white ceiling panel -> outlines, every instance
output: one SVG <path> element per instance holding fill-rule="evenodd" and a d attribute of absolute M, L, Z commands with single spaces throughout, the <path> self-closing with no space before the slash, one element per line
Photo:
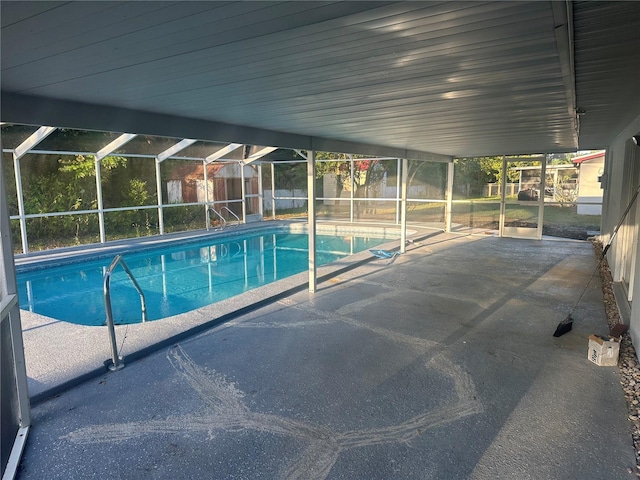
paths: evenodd
<path fill-rule="evenodd" d="M 565 4 L 542 1 L 518 2 L 23 2 L 0 2 L 2 17 L 2 121 L 48 124 L 81 128 L 126 125 L 178 137 L 301 148 L 311 145 L 341 145 L 355 153 L 412 151 L 457 156 L 569 151 L 578 148 L 574 103 L 588 111 L 581 119 L 580 141 L 592 148 L 604 146 L 612 134 L 609 101 L 622 120 L 634 114 L 621 97 L 635 85 L 618 63 L 619 48 L 631 55 L 638 50 L 637 10 L 614 2 Z M 574 10 L 576 39 L 576 87 L 570 79 L 570 37 L 555 33 L 569 22 Z M 199 121 L 199 137 L 184 132 L 186 126 Z M 602 96 L 600 91 L 610 84 L 618 93 Z M 615 79 L 602 74 L 609 67 L 617 73 Z M 270 136 L 289 145 L 264 140 Z"/>

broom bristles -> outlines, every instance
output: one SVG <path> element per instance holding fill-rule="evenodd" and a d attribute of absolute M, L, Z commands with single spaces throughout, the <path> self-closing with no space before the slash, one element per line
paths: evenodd
<path fill-rule="evenodd" d="M 559 323 L 553 335 L 555 337 L 559 337 L 570 331 L 571 331 L 572 327 L 573 320 L 571 316 L 571 314 L 569 314 L 563 321 Z"/>

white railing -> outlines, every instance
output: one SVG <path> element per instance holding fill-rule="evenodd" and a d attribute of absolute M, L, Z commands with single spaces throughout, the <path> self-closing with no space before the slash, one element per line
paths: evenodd
<path fill-rule="evenodd" d="M 111 301 L 110 286 L 110 280 L 114 269 L 119 265 L 121 265 L 134 286 L 140 297 L 142 318 L 142 322 L 147 321 L 147 316 L 145 296 L 130 270 L 120 255 L 116 255 L 105 273 L 104 278 L 103 288 L 106 316 L 106 323 L 108 330 L 112 355 L 112 364 L 108 367 L 112 372 L 124 368 L 124 364 L 119 356 L 117 346 L 113 316 Z"/>

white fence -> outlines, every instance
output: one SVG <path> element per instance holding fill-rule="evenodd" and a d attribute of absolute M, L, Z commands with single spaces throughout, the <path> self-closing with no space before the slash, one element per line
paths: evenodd
<path fill-rule="evenodd" d="M 301 208 L 305 206 L 307 201 L 307 190 L 299 189 L 275 189 L 276 205 L 276 209 L 282 209 Z M 273 203 L 272 189 L 266 189 L 262 192 L 264 197 L 263 204 L 265 210 L 271 210 Z"/>
<path fill-rule="evenodd" d="M 484 186 L 483 191 L 483 197 L 489 197 L 501 195 L 501 183 L 489 183 Z M 519 183 L 507 183 L 506 186 L 506 195 L 509 196 L 516 195 L 519 190 Z"/>

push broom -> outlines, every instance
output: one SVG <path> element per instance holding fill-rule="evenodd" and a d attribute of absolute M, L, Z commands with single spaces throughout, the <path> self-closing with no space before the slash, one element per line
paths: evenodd
<path fill-rule="evenodd" d="M 640 186 L 639 184 L 636 190 L 625 210 L 621 218 L 604 248 L 597 264 L 578 299 L 569 313 L 566 318 L 559 323 L 553 335 L 555 337 L 559 337 L 569 332 L 572 328 L 573 320 L 572 315 L 585 293 L 589 285 L 605 258 L 607 252 L 611 246 L 615 238 L 618 231 L 637 198 L 640 191 Z"/>

